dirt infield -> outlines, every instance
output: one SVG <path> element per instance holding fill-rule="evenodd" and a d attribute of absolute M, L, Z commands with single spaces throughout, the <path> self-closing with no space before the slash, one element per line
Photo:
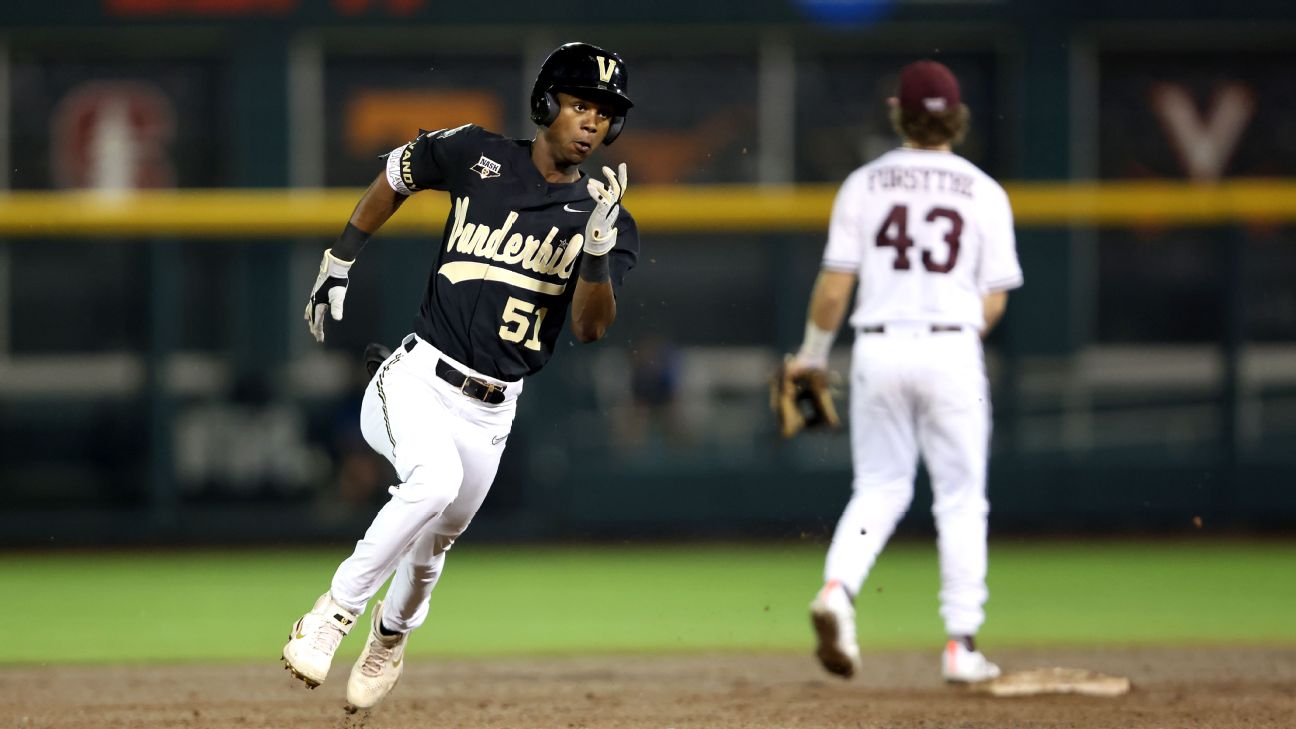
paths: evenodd
<path fill-rule="evenodd" d="M 346 715 L 343 711 L 347 665 L 336 665 L 329 682 L 314 692 L 291 680 L 275 660 L 252 666 L 78 667 L 0 668 L 0 727 L 49 729 L 323 727 L 330 729 L 553 727 L 560 729 L 706 727 L 762 728 L 791 727 L 929 729 L 1009 729 L 1115 727 L 1126 729 L 1189 727 L 1296 727 L 1296 649 L 1138 649 L 1109 651 L 1006 651 L 994 655 L 1006 669 L 1068 664 L 1131 677 L 1135 687 L 1127 697 L 1102 699 L 1072 696 L 996 699 L 945 686 L 938 680 L 936 655 L 908 653 L 865 656 L 864 673 L 849 683 L 823 674 L 808 655 L 643 656 L 494 660 L 412 661 L 401 684 L 385 704 L 368 714 Z"/>

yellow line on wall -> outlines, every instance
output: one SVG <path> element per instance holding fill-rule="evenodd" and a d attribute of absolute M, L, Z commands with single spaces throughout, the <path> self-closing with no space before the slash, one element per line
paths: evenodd
<path fill-rule="evenodd" d="M 0 236 L 38 236 L 235 237 L 334 236 L 340 232 L 363 191 L 357 188 L 319 190 L 241 189 L 158 191 L 127 193 L 47 192 L 12 192 L 0 195 Z M 1166 182 L 1071 183 L 1013 183 L 1007 185 L 1019 227 L 1147 225 L 1186 226 L 1296 222 L 1296 180 L 1235 180 L 1215 185 Z M 633 186 L 625 202 L 644 232 L 689 233 L 824 232 L 836 189 L 835 185 L 778 186 Z M 447 196 L 429 191 L 410 201 L 385 227 L 383 232 L 439 235 L 449 208 Z"/>

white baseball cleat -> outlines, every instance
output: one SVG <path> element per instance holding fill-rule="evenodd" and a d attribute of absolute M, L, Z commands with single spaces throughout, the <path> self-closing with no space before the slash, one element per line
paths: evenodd
<path fill-rule="evenodd" d="M 357 616 L 334 602 L 327 592 L 316 601 L 312 609 L 294 624 L 282 654 L 286 669 L 312 689 L 322 684 L 326 678 L 334 655 L 341 641 L 349 632 Z"/>
<path fill-rule="evenodd" d="M 972 650 L 961 640 L 949 639 L 942 657 L 942 674 L 945 681 L 953 683 L 974 683 L 991 680 L 1000 676 L 1001 672 L 999 667 L 984 656 L 980 651 Z"/>
<path fill-rule="evenodd" d="M 860 655 L 856 637 L 855 613 L 851 599 L 839 580 L 829 580 L 810 604 L 812 623 L 818 639 L 816 655 L 823 667 L 833 674 L 848 678 L 854 674 L 860 665 Z"/>
<path fill-rule="evenodd" d="M 379 603 L 373 614 L 371 626 L 365 647 L 351 671 L 347 687 L 348 711 L 372 708 L 391 692 L 403 672 L 403 656 L 409 633 L 392 636 L 383 635 L 379 630 L 383 603 Z"/>

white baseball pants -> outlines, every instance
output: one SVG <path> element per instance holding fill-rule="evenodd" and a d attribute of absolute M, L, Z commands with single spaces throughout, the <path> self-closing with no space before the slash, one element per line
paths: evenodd
<path fill-rule="evenodd" d="M 332 598 L 341 606 L 360 614 L 384 582 L 395 573 L 384 604 L 384 623 L 388 629 L 405 632 L 420 626 L 426 618 L 430 596 L 441 574 L 446 552 L 476 514 L 491 486 L 513 421 L 522 381 L 505 383 L 481 374 L 449 358 L 419 338 L 411 351 L 399 346 L 368 383 L 362 405 L 361 428 L 367 443 L 392 463 L 401 482 L 389 488 L 392 497 L 378 513 L 351 556 L 340 564 L 331 583 Z M 505 386 L 505 401 L 495 406 L 465 396 L 434 373 L 439 359 L 474 377 Z"/>
<path fill-rule="evenodd" d="M 991 421 L 989 391 L 979 335 L 969 327 L 953 332 L 932 332 L 930 324 L 887 324 L 883 333 L 857 333 L 852 356 L 851 389 L 851 437 L 854 472 L 853 495 L 837 525 L 826 561 L 825 580 L 838 580 L 853 594 L 858 594 L 877 557 L 911 503 L 918 459 L 921 454 L 931 479 L 941 574 L 940 611 L 948 635 L 975 635 L 984 620 L 983 606 L 987 598 L 987 521 L 986 474 Z"/>

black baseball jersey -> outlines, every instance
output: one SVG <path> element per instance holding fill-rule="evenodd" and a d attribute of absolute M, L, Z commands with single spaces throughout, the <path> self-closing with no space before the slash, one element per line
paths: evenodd
<path fill-rule="evenodd" d="M 425 189 L 449 191 L 452 206 L 416 322 L 416 333 L 449 356 L 485 374 L 511 382 L 537 371 L 548 361 L 563 326 L 577 281 L 585 227 L 595 204 L 587 191 L 588 176 L 568 184 L 548 184 L 531 160 L 531 142 L 503 137 L 472 124 L 428 133 L 389 153 L 386 179 L 395 191 L 406 196 Z M 623 206 L 617 220 L 617 245 L 608 253 L 612 286 L 618 289 L 638 257 L 639 240 L 635 221 Z"/>

